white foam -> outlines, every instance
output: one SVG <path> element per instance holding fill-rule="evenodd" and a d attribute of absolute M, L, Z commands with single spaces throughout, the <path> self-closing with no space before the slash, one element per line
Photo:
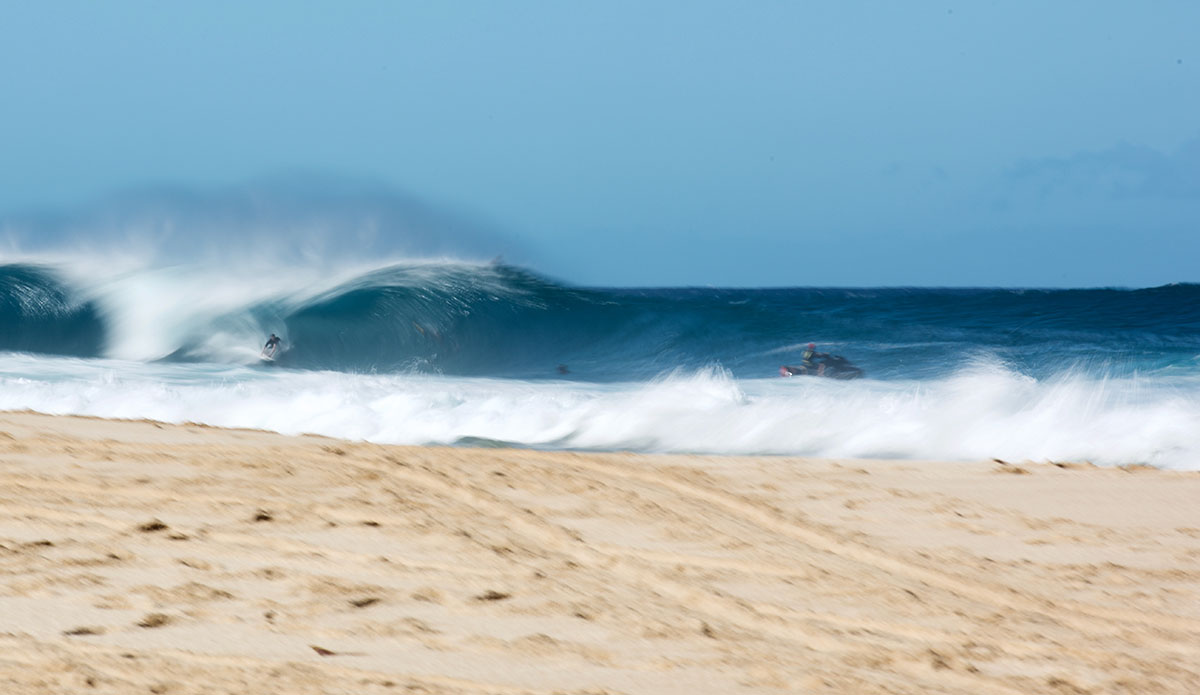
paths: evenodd
<path fill-rule="evenodd" d="M 1085 461 L 1108 465 L 1142 463 L 1169 468 L 1200 470 L 1200 381 L 1193 377 L 1093 378 L 1077 372 L 1040 382 L 994 363 L 980 363 L 942 380 L 884 382 L 865 380 L 846 382 L 801 377 L 738 381 L 719 368 L 667 375 L 650 383 L 591 384 L 409 375 L 359 375 L 193 364 L 173 364 L 53 358 L 0 354 L 0 408 L 260 428 L 291 434 L 306 432 L 381 443 L 450 444 L 465 438 L 486 438 L 532 446 L 650 451 L 972 460 L 979 459 Z"/>

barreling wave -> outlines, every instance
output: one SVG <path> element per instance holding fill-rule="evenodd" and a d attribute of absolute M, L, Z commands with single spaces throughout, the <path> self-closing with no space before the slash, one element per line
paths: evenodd
<path fill-rule="evenodd" d="M 798 356 L 802 344 L 815 339 L 823 350 L 845 353 L 876 379 L 937 378 L 981 359 L 996 359 L 1019 372 L 1042 378 L 1066 372 L 1114 375 L 1200 370 L 1200 285 L 1175 285 L 1145 290 L 735 289 L 604 289 L 571 287 L 510 265 L 418 261 L 349 271 L 335 277 L 291 267 L 247 275 L 194 265 L 132 270 L 94 281 L 48 265 L 17 264 L 0 267 L 0 350 L 131 360 L 255 364 L 266 334 L 279 333 L 286 347 L 275 363 L 285 368 L 363 373 L 413 373 L 528 378 L 568 376 L 588 381 L 645 380 L 673 369 L 719 365 L 737 377 L 767 376 Z"/>
<path fill-rule="evenodd" d="M 284 338 L 284 350 L 275 361 L 281 366 L 303 369 L 355 372 L 429 372 L 455 374 L 516 376 L 546 373 L 564 360 L 594 352 L 597 360 L 627 317 L 619 310 L 607 310 L 592 293 L 560 286 L 517 268 L 496 264 L 422 263 L 397 265 L 373 270 L 316 293 L 304 290 L 293 295 L 265 301 L 216 318 L 173 353 L 175 359 L 213 360 L 222 358 L 207 335 L 236 332 L 249 323 L 257 328 L 256 339 L 272 331 Z"/>
<path fill-rule="evenodd" d="M 690 320 L 671 313 L 679 302 L 567 287 L 510 265 L 419 261 L 348 273 L 336 279 L 291 270 L 266 272 L 264 277 L 239 278 L 215 269 L 183 266 L 135 270 L 83 283 L 82 273 L 45 265 L 18 264 L 0 267 L 0 303 L 8 350 L 85 357 L 107 357 L 147 362 L 158 360 L 256 364 L 263 339 L 271 331 L 283 337 L 285 348 L 275 364 L 296 369 L 378 373 L 407 372 L 512 376 L 561 375 L 558 366 L 566 362 L 599 378 L 650 376 L 691 359 L 678 334 Z"/>

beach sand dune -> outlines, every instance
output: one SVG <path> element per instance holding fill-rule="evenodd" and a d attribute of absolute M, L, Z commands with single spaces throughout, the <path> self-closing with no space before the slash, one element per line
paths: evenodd
<path fill-rule="evenodd" d="M 792 458 L 673 456 L 387 446 L 209 427 L 0 413 L 0 693 L 513 693 L 971 693 L 975 694 L 1200 693 L 1200 474 L 1022 462 L 833 461 Z"/>

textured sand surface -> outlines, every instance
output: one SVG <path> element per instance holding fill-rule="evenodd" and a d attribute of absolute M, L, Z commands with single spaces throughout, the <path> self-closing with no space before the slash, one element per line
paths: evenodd
<path fill-rule="evenodd" d="M 901 462 L 554 453 L 518 450 L 391 447 L 259 432 L 12 413 L 0 414 L 0 693 L 772 693 L 1200 693 L 1200 474 L 990 462 Z"/>

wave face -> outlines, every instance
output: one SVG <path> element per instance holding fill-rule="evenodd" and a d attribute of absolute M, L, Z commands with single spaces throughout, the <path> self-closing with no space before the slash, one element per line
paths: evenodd
<path fill-rule="evenodd" d="M 265 336 L 273 331 L 285 339 L 279 367 L 359 373 L 417 373 L 514 378 L 561 378 L 560 364 L 572 380 L 603 382 L 649 379 L 670 370 L 719 366 L 738 379 L 770 376 L 784 363 L 797 362 L 804 343 L 818 341 L 820 350 L 843 354 L 877 380 L 940 378 L 989 359 L 1036 379 L 1072 372 L 1102 377 L 1196 372 L 1200 366 L 1200 285 L 1177 285 L 1144 290 L 780 289 L 606 289 L 569 287 L 512 266 L 412 262 L 331 277 L 285 270 L 243 277 L 183 267 L 128 272 L 101 282 L 79 283 L 50 267 L 25 264 L 0 266 L 0 321 L 4 321 L 3 349 L 69 356 L 239 364 L 254 363 Z"/>
<path fill-rule="evenodd" d="M 96 305 L 55 279 L 51 273 L 36 267 L 24 265 L 0 266 L 0 351 L 20 351 L 77 356 L 95 356 L 101 353 L 106 342 L 105 326 Z"/>

